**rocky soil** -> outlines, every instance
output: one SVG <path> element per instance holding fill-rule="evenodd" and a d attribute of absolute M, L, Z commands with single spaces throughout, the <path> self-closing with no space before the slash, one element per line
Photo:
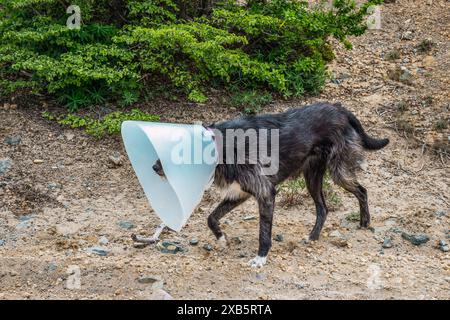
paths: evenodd
<path fill-rule="evenodd" d="M 246 263 L 256 254 L 258 227 L 256 204 L 251 200 L 224 218 L 223 226 L 231 241 L 229 248 L 222 250 L 215 243 L 206 225 L 206 217 L 220 198 L 216 190 L 210 189 L 184 229 L 180 233 L 164 232 L 159 246 L 135 247 L 129 236 L 133 233 L 150 235 L 159 222 L 151 210 L 128 161 L 119 136 L 99 141 L 79 131 L 70 130 L 42 118 L 40 112 L 51 107 L 17 98 L 0 106 L 0 299 L 216 299 L 450 299 L 450 225 L 449 120 L 450 2 L 443 0 L 424 1 L 398 0 L 382 6 L 380 30 L 373 30 L 354 40 L 353 51 L 338 49 L 336 61 L 330 67 L 332 77 L 321 95 L 287 103 L 279 101 L 263 111 L 278 111 L 320 100 L 341 101 L 359 117 L 371 135 L 391 138 L 391 144 L 379 152 L 367 154 L 368 168 L 360 174 L 360 181 L 368 190 L 373 221 L 371 230 L 358 230 L 355 217 L 358 207 L 355 199 L 334 185 L 333 189 L 342 202 L 329 216 L 319 242 L 306 244 L 303 240 L 312 228 L 315 219 L 313 201 L 303 192 L 300 204 L 290 207 L 279 205 L 276 209 L 274 223 L 274 244 L 266 266 L 259 270 L 250 269 Z M 161 114 L 162 120 L 177 122 L 214 121 L 237 116 L 239 111 L 214 100 L 202 106 L 180 103 L 164 104 L 157 102 L 142 107 L 147 111 Z"/>

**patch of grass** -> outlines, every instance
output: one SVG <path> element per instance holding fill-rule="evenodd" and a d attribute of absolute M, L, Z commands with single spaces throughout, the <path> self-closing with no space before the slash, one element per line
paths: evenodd
<path fill-rule="evenodd" d="M 426 96 L 423 100 L 422 102 L 423 106 L 428 107 L 432 106 L 434 102 L 434 98 L 431 96 Z"/>
<path fill-rule="evenodd" d="M 389 61 L 394 61 L 400 59 L 401 55 L 400 51 L 398 49 L 394 49 L 390 51 L 386 54 L 386 59 Z"/>
<path fill-rule="evenodd" d="M 302 191 L 306 190 L 306 185 L 305 181 L 303 177 L 299 177 L 293 178 L 287 180 L 277 187 L 281 195 L 281 202 L 282 206 L 291 207 L 297 205 L 301 203 L 302 195 Z"/>
<path fill-rule="evenodd" d="M 286 207 L 290 207 L 301 204 L 302 200 L 303 193 L 306 189 L 306 183 L 303 177 L 299 177 L 286 180 L 285 182 L 278 186 L 278 190 L 281 195 L 281 205 Z M 333 189 L 330 176 L 326 174 L 323 181 L 323 190 L 325 198 L 328 208 L 332 211 L 336 209 L 342 205 L 342 200 Z"/>
<path fill-rule="evenodd" d="M 402 119 L 401 119 L 396 122 L 397 126 L 398 129 L 407 133 L 409 133 L 411 134 L 415 132 L 415 128 L 413 124 L 412 125 L 409 121 Z"/>
<path fill-rule="evenodd" d="M 417 47 L 418 51 L 424 53 L 428 52 L 433 48 L 435 44 L 432 39 L 427 38 L 422 40 Z"/>
<path fill-rule="evenodd" d="M 269 104 L 274 100 L 271 94 L 266 92 L 261 92 L 257 90 L 251 90 L 247 91 L 239 92 L 233 95 L 231 99 L 231 104 L 235 107 L 239 108 L 243 108 L 243 112 L 246 114 L 255 114 L 259 112 L 265 106 Z"/>
<path fill-rule="evenodd" d="M 397 111 L 401 113 L 402 113 L 408 110 L 408 103 L 405 101 L 400 101 L 398 102 L 397 102 L 395 106 Z"/>
<path fill-rule="evenodd" d="M 345 217 L 346 220 L 350 222 L 359 222 L 360 220 L 360 213 L 355 211 L 353 212 L 352 212 Z"/>
<path fill-rule="evenodd" d="M 436 121 L 434 125 L 435 130 L 439 130 L 438 131 L 447 129 L 448 127 L 448 120 L 444 119 L 440 119 Z"/>
<path fill-rule="evenodd" d="M 159 121 L 160 117 L 156 115 L 146 113 L 138 109 L 134 109 L 129 112 L 121 112 L 121 111 L 109 113 L 101 119 L 95 119 L 89 116 L 84 117 L 73 114 L 68 114 L 62 117 L 57 117 L 48 112 L 43 112 L 42 117 L 48 120 L 56 121 L 62 125 L 68 126 L 73 129 L 78 128 L 84 129 L 88 134 L 98 138 L 100 138 L 107 134 L 111 135 L 120 133 L 122 122 L 129 120 L 142 121 Z"/>

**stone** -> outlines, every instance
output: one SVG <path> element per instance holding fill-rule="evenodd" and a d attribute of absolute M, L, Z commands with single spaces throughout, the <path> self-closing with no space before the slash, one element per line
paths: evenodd
<path fill-rule="evenodd" d="M 162 278 L 158 276 L 152 275 L 148 275 L 150 276 L 141 276 L 136 280 L 141 284 L 152 284 L 159 282 L 163 282 Z"/>
<path fill-rule="evenodd" d="M 213 250 L 213 249 L 212 245 L 208 244 L 206 244 L 203 246 L 203 250 L 204 249 L 209 252 Z"/>
<path fill-rule="evenodd" d="M 413 76 L 411 72 L 409 70 L 405 69 L 406 70 L 402 70 L 402 72 L 399 78 L 399 81 L 403 83 L 410 84 L 412 83 Z"/>
<path fill-rule="evenodd" d="M 23 220 L 25 221 L 21 221 L 16 225 L 16 229 L 19 230 L 27 229 L 31 225 L 31 221 L 29 220 Z"/>
<path fill-rule="evenodd" d="M 413 38 L 413 32 L 408 30 L 408 31 L 403 32 L 401 36 L 401 39 L 404 40 L 412 40 Z"/>
<path fill-rule="evenodd" d="M 190 245 L 194 246 L 198 245 L 199 241 L 198 239 L 194 238 L 189 241 Z"/>
<path fill-rule="evenodd" d="M 117 166 L 121 166 L 123 163 L 121 154 L 118 152 L 114 152 L 113 154 L 108 157 L 109 162 L 113 165 L 119 167 Z"/>
<path fill-rule="evenodd" d="M 74 139 L 75 135 L 75 134 L 71 132 L 68 132 L 64 134 L 64 135 L 68 141 L 70 141 Z"/>
<path fill-rule="evenodd" d="M 422 234 L 414 235 L 410 235 L 404 232 L 402 234 L 402 238 L 410 242 L 414 245 L 418 246 L 425 243 L 429 241 L 431 239 L 426 235 Z"/>
<path fill-rule="evenodd" d="M 266 279 L 267 279 L 267 274 L 263 273 L 257 273 L 256 276 L 255 276 L 257 280 L 262 281 Z"/>
<path fill-rule="evenodd" d="M 10 145 L 11 146 L 16 146 L 20 144 L 22 140 L 20 136 L 11 136 L 13 137 L 9 137 L 4 140 L 6 144 Z"/>
<path fill-rule="evenodd" d="M 278 242 L 282 242 L 284 240 L 284 236 L 281 234 L 277 234 L 274 239 L 274 240 Z"/>
<path fill-rule="evenodd" d="M 439 243 L 439 247 L 441 251 L 445 252 L 449 252 L 450 250 L 449 246 L 444 240 L 440 240 Z"/>
<path fill-rule="evenodd" d="M 231 238 L 231 243 L 235 245 L 238 245 L 242 243 L 242 241 L 240 237 L 235 237 Z"/>
<path fill-rule="evenodd" d="M 2 158 L 4 159 L 0 159 L 0 176 L 4 175 L 5 174 L 9 171 L 12 166 L 12 160 L 8 158 Z"/>
<path fill-rule="evenodd" d="M 118 226 L 123 229 L 127 230 L 131 230 L 131 229 L 135 228 L 135 226 L 132 222 L 128 221 L 119 221 Z"/>
<path fill-rule="evenodd" d="M 441 218 L 445 216 L 446 216 L 446 212 L 441 210 L 439 210 L 434 213 L 436 217 Z"/>
<path fill-rule="evenodd" d="M 51 262 L 46 268 L 46 269 L 48 272 L 52 272 L 56 271 L 57 267 L 57 265 L 55 263 Z"/>
<path fill-rule="evenodd" d="M 40 159 L 34 159 L 33 162 L 35 164 L 43 164 L 44 162 L 44 160 Z"/>
<path fill-rule="evenodd" d="M 87 249 L 88 252 L 94 254 L 101 256 L 107 256 L 109 252 L 105 249 L 101 247 L 92 247 Z"/>
<path fill-rule="evenodd" d="M 169 241 L 163 241 L 157 243 L 156 248 L 162 253 L 168 253 L 175 254 L 178 252 L 183 251 L 183 248 L 177 244 Z"/>
<path fill-rule="evenodd" d="M 56 183 L 50 183 L 47 185 L 48 189 L 53 190 L 55 190 L 61 187 Z"/>
<path fill-rule="evenodd" d="M 255 220 L 256 218 L 256 216 L 254 215 L 250 215 L 252 216 L 247 216 L 242 219 L 245 221 Z"/>
<path fill-rule="evenodd" d="M 388 248 L 392 248 L 393 244 L 392 245 L 392 240 L 389 238 L 385 238 L 383 242 L 382 247 L 386 249 Z"/>
<path fill-rule="evenodd" d="M 347 238 L 342 235 L 338 230 L 334 230 L 329 234 L 330 240 L 331 243 L 336 246 L 339 247 L 343 248 L 344 247 L 348 247 L 349 245 Z"/>
<path fill-rule="evenodd" d="M 0 239 L 0 247 L 5 245 L 6 243 L 6 241 L 2 239 Z"/>
<path fill-rule="evenodd" d="M 101 245 L 107 245 L 109 242 L 110 241 L 106 238 L 108 237 L 103 236 L 102 235 L 99 239 L 98 243 Z"/>

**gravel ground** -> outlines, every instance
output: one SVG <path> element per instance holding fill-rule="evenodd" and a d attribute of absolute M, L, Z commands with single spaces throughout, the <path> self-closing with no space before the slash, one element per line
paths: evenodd
<path fill-rule="evenodd" d="M 41 117 L 40 112 L 53 107 L 18 97 L 0 107 L 0 299 L 185 299 L 407 299 L 450 299 L 450 264 L 448 246 L 450 242 L 449 141 L 449 41 L 450 3 L 446 1 L 399 1 L 382 6 L 382 27 L 354 40 L 354 50 L 338 49 L 336 61 L 329 68 L 333 76 L 320 96 L 273 104 L 263 111 L 278 111 L 319 100 L 340 101 L 358 115 L 371 135 L 391 138 L 391 144 L 379 152 L 367 154 L 368 167 L 359 178 L 369 191 L 369 201 L 373 219 L 372 230 L 360 230 L 351 218 L 358 209 L 356 200 L 334 185 L 333 190 L 342 201 L 329 216 L 319 241 L 311 244 L 302 241 L 314 224 L 314 206 L 307 194 L 301 194 L 299 205 L 284 207 L 280 202 L 275 211 L 274 234 L 280 241 L 275 241 L 266 266 L 259 270 L 250 269 L 246 263 L 255 255 L 258 244 L 258 220 L 243 218 L 257 215 L 256 204 L 251 200 L 225 217 L 223 226 L 231 241 L 229 248 L 220 250 L 206 226 L 206 217 L 220 198 L 216 190 L 210 189 L 181 233 L 165 232 L 161 238 L 182 249 L 174 254 L 160 252 L 157 246 L 134 247 L 130 238 L 131 232 L 150 235 L 159 222 L 151 210 L 128 161 L 119 137 L 110 137 L 99 141 L 79 131 L 66 129 Z M 213 121 L 236 116 L 239 110 L 221 105 L 217 98 L 202 106 L 179 103 L 164 104 L 158 101 L 141 107 L 147 111 L 158 113 L 166 121 L 190 123 L 195 120 Z M 108 158 L 117 151 L 123 157 L 120 165 L 113 164 Z M 423 39 L 432 39 L 429 51 L 419 50 Z M 416 235 L 413 240 L 405 235 Z"/>

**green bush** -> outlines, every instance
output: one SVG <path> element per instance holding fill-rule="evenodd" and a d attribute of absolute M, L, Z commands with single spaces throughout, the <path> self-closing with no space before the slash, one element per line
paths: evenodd
<path fill-rule="evenodd" d="M 67 126 L 73 129 L 77 128 L 81 128 L 85 130 L 87 134 L 100 138 L 106 134 L 110 135 L 120 133 L 122 122 L 129 120 L 138 121 L 159 121 L 159 116 L 145 113 L 138 109 L 134 109 L 129 112 L 124 112 L 118 111 L 110 113 L 100 119 L 96 119 L 87 116 L 85 117 L 80 116 L 70 113 L 63 117 L 57 117 L 48 112 L 43 112 L 42 115 L 45 119 L 53 121 L 56 120 L 59 124 Z"/>
<path fill-rule="evenodd" d="M 261 108 L 269 104 L 273 101 L 273 97 L 270 93 L 262 92 L 254 90 L 249 91 L 239 92 L 232 97 L 231 100 L 232 105 L 236 107 L 243 108 L 244 114 L 255 114 L 259 112 Z"/>
<path fill-rule="evenodd" d="M 190 101 L 203 102 L 207 99 L 208 88 L 214 86 L 225 89 L 234 86 L 250 90 L 268 90 L 289 97 L 320 90 L 326 78 L 326 64 L 334 58 L 330 39 L 334 37 L 350 48 L 347 36 L 362 34 L 366 27 L 364 20 L 368 7 L 383 0 L 370 0 L 358 7 L 353 0 L 335 0 L 333 10 L 321 6 L 312 8 L 304 1 L 291 0 L 249 1 L 244 7 L 235 1 L 143 0 L 72 0 L 0 0 L 0 87 L 4 94 L 22 88 L 27 88 L 56 97 L 72 111 L 85 106 L 117 101 L 123 105 L 133 105 L 147 89 L 164 84 L 183 92 Z M 66 9 L 71 3 L 81 8 L 82 25 L 80 29 L 68 29 Z"/>

